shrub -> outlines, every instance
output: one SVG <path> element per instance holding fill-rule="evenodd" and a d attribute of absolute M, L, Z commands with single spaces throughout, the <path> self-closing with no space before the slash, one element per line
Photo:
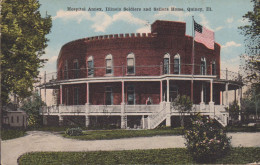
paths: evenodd
<path fill-rule="evenodd" d="M 79 136 L 83 135 L 82 129 L 78 127 L 79 128 L 68 128 L 65 133 L 66 135 L 73 136 Z"/>
<path fill-rule="evenodd" d="M 231 146 L 230 143 L 230 138 L 227 137 L 226 134 L 221 126 L 214 120 L 207 117 L 203 117 L 199 115 L 195 115 L 193 119 L 191 124 L 186 130 L 184 136 L 186 140 L 186 141 L 185 145 L 195 161 L 201 163 L 207 163 L 212 162 L 219 158 L 228 152 Z"/>

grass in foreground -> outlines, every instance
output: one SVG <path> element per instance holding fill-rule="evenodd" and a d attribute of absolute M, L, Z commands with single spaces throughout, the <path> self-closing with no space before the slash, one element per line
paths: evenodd
<path fill-rule="evenodd" d="M 28 165 L 32 164 L 43 165 L 47 164 L 60 165 L 64 164 L 68 165 L 91 164 L 192 164 L 197 163 L 192 160 L 192 157 L 188 154 L 187 149 L 183 148 L 174 148 L 170 149 L 163 149 L 143 150 L 121 151 L 106 151 L 84 152 L 39 152 L 29 153 L 22 155 L 19 159 L 19 165 Z M 243 164 L 247 163 L 260 162 L 260 147 L 256 148 L 232 148 L 229 154 L 213 163 L 216 164 Z"/>
<path fill-rule="evenodd" d="M 228 126 L 224 128 L 226 129 L 225 130 L 228 132 L 260 132 L 260 127 L 253 126 L 249 127 L 251 126 Z"/>
<path fill-rule="evenodd" d="M 26 131 L 21 129 L 5 129 L 1 130 L 1 136 L 2 140 L 7 140 L 16 138 L 21 137 L 26 135 Z"/>
<path fill-rule="evenodd" d="M 76 139 L 81 140 L 93 140 L 112 139 L 126 138 L 139 137 L 148 137 L 160 135 L 182 135 L 183 133 L 183 128 L 166 128 L 162 129 L 144 130 L 99 130 L 87 131 L 83 131 L 84 135 L 80 136 L 69 136 L 65 134 L 63 134 L 64 137 Z"/>

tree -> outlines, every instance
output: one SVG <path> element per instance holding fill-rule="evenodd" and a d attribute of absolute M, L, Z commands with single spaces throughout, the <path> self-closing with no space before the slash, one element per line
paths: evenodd
<path fill-rule="evenodd" d="M 248 11 L 243 17 L 244 19 L 248 19 L 250 25 L 245 25 L 238 28 L 242 30 L 242 34 L 246 37 L 245 42 L 246 50 L 246 54 L 244 57 L 246 66 L 245 64 L 244 68 L 245 72 L 247 75 L 245 80 L 253 84 L 253 86 L 257 86 L 257 88 L 260 88 L 260 43 L 260 14 L 260 1 L 258 0 L 252 0 L 253 4 L 253 11 Z"/>
<path fill-rule="evenodd" d="M 44 54 L 44 50 L 47 46 L 48 38 L 47 40 L 46 36 L 50 31 L 52 24 L 51 17 L 47 15 L 42 19 L 39 9 L 40 5 L 38 0 L 3 0 L 1 3 L 2 7 L 1 18 L 1 41 L 2 39 L 1 48 L 1 71 L 2 81 L 1 83 L 2 87 L 1 98 L 3 105 L 7 103 L 9 94 L 12 93 L 16 95 L 21 98 L 30 97 L 33 85 L 36 81 L 39 73 L 39 68 L 42 67 L 45 60 L 40 58 Z"/>
<path fill-rule="evenodd" d="M 189 97 L 185 95 L 179 96 L 181 95 L 178 95 L 171 104 L 172 104 L 172 108 L 178 111 L 179 111 L 180 115 L 181 126 L 183 127 L 184 125 L 184 115 L 185 113 L 189 113 L 190 112 L 192 108 L 192 104 L 193 104 Z"/>
<path fill-rule="evenodd" d="M 41 125 L 41 117 L 39 111 L 41 107 L 45 105 L 45 104 L 41 99 L 41 98 L 37 93 L 33 93 L 33 94 L 28 100 L 24 101 L 22 108 L 27 114 L 28 116 L 28 126 L 31 127 L 37 127 Z"/>
<path fill-rule="evenodd" d="M 188 151 L 196 162 L 201 163 L 211 163 L 215 161 L 215 160 L 224 156 L 225 156 L 230 149 L 231 147 L 230 138 L 228 138 L 225 132 L 222 127 L 218 124 L 216 120 L 204 116 L 204 117 L 198 114 L 193 117 L 192 122 L 187 128 L 184 133 L 184 137 L 186 140 L 185 146 L 186 145 Z"/>
<path fill-rule="evenodd" d="M 239 109 L 240 109 L 237 101 L 233 101 L 235 102 L 231 102 L 233 103 L 229 105 L 229 108 L 226 108 L 229 113 L 229 117 L 230 116 L 232 120 L 238 120 L 239 116 Z"/>

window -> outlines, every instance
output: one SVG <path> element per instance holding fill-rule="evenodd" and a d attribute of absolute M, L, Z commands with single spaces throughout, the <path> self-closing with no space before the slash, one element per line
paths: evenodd
<path fill-rule="evenodd" d="M 174 101 L 175 97 L 176 99 L 178 95 L 178 86 L 174 85 L 175 86 L 170 86 L 170 92 L 169 90 L 170 100 L 171 102 Z"/>
<path fill-rule="evenodd" d="M 134 105 L 135 103 L 135 93 L 134 86 L 131 85 L 127 87 L 127 101 L 128 105 Z"/>
<path fill-rule="evenodd" d="M 94 76 L 94 63 L 93 56 L 90 56 L 88 59 L 87 64 L 88 64 L 87 68 L 88 72 L 88 76 Z"/>
<path fill-rule="evenodd" d="M 78 60 L 77 59 L 73 61 L 73 66 L 74 74 L 74 78 L 79 78 L 79 67 Z"/>
<path fill-rule="evenodd" d="M 202 57 L 201 60 L 201 75 L 206 75 L 206 61 L 205 57 Z"/>
<path fill-rule="evenodd" d="M 17 116 L 17 123 L 19 123 L 19 116 Z"/>
<path fill-rule="evenodd" d="M 180 74 L 180 55 L 178 54 L 174 56 L 174 74 Z"/>
<path fill-rule="evenodd" d="M 216 75 L 216 62 L 214 60 L 212 63 L 212 75 Z"/>
<path fill-rule="evenodd" d="M 105 92 L 105 105 L 113 105 L 113 98 L 112 87 L 106 87 Z"/>
<path fill-rule="evenodd" d="M 64 75 L 65 79 L 68 79 L 68 63 L 66 59 L 64 69 Z"/>
<path fill-rule="evenodd" d="M 207 94 L 206 88 L 207 90 L 207 88 L 205 84 L 203 84 L 203 100 L 206 104 Z"/>
<path fill-rule="evenodd" d="M 78 105 L 79 103 L 79 88 L 77 87 L 75 88 L 74 89 L 74 105 Z"/>
<path fill-rule="evenodd" d="M 106 61 L 106 74 L 112 74 L 113 72 L 113 66 L 112 55 L 110 54 L 108 55 L 107 55 L 105 59 Z"/>
<path fill-rule="evenodd" d="M 66 97 L 65 95 L 66 99 L 65 102 L 66 100 L 66 105 L 69 105 L 69 88 L 65 88 L 65 93 Z"/>
<path fill-rule="evenodd" d="M 135 57 L 133 53 L 129 54 L 128 53 L 127 60 L 127 74 L 134 74 L 135 72 Z"/>
<path fill-rule="evenodd" d="M 169 66 L 170 62 L 170 56 L 168 53 L 164 55 L 163 68 L 163 73 L 165 74 L 169 74 L 170 68 L 170 64 Z"/>
<path fill-rule="evenodd" d="M 11 118 L 11 123 L 14 123 L 14 120 L 12 115 Z"/>

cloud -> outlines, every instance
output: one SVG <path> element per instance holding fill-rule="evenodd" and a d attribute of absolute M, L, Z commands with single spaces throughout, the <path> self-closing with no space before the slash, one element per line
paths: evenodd
<path fill-rule="evenodd" d="M 215 30 L 215 32 L 220 30 L 224 28 L 223 26 L 218 26 L 220 27 L 215 28 L 214 32 Z"/>
<path fill-rule="evenodd" d="M 232 16 L 231 18 L 227 18 L 226 21 L 226 22 L 230 24 L 234 22 L 234 18 Z"/>
<path fill-rule="evenodd" d="M 143 25 L 147 23 L 147 22 L 141 19 L 137 18 L 132 15 L 133 14 L 127 11 L 122 11 L 120 12 L 119 12 L 113 15 L 113 22 L 118 21 L 122 21 L 127 22 L 132 24 Z"/>
<path fill-rule="evenodd" d="M 249 20 L 246 18 L 242 18 L 236 21 L 241 25 L 244 25 L 249 24 Z"/>
<path fill-rule="evenodd" d="M 47 61 L 51 63 L 56 62 L 56 61 L 58 57 L 59 56 L 53 56 Z"/>
<path fill-rule="evenodd" d="M 222 45 L 222 48 L 235 47 L 239 47 L 242 45 L 238 43 L 237 43 L 234 41 L 228 41 L 230 42 L 226 42 L 226 44 Z"/>
<path fill-rule="evenodd" d="M 166 11 L 160 11 L 153 16 L 156 18 L 164 18 L 164 17 L 169 15 L 170 17 L 171 15 L 177 17 L 178 19 L 178 21 L 184 21 L 185 18 L 192 15 L 192 13 L 190 12 L 176 11 L 172 11 L 169 9 L 174 8 L 176 7 L 174 6 L 169 6 L 168 9 L 170 10 Z"/>
<path fill-rule="evenodd" d="M 151 31 L 151 30 L 150 26 L 144 26 L 146 27 L 142 27 L 136 30 L 137 33 L 150 33 Z"/>
<path fill-rule="evenodd" d="M 229 71 L 238 72 L 239 70 L 240 61 L 240 57 L 238 55 L 237 57 L 226 60 L 228 59 L 225 59 L 221 60 L 221 70 L 229 69 L 227 70 Z"/>
<path fill-rule="evenodd" d="M 69 11 L 59 10 L 53 18 L 53 20 L 57 19 L 61 19 L 65 21 L 70 20 L 76 20 L 79 25 L 82 21 L 89 21 L 93 22 L 93 25 L 91 25 L 91 28 L 93 28 L 95 32 L 105 32 L 106 29 L 112 24 L 117 21 L 122 21 L 130 24 L 141 25 L 145 25 L 147 22 L 141 19 L 134 17 L 131 12 L 125 11 L 121 11 L 111 16 L 104 12 L 96 12 L 95 15 L 92 16 L 89 12 L 85 11 Z"/>
<path fill-rule="evenodd" d="M 212 30 L 214 30 L 210 27 L 209 22 L 204 14 L 199 14 L 200 18 L 201 18 L 201 22 L 200 23 L 208 29 Z"/>
<path fill-rule="evenodd" d="M 52 17 L 53 20 L 60 19 L 64 20 L 65 21 L 73 19 L 77 21 L 77 23 L 79 23 L 83 20 L 90 20 L 91 18 L 91 16 L 89 12 L 81 11 L 74 12 L 70 11 L 59 10 L 58 12 L 57 10 L 56 16 Z"/>

